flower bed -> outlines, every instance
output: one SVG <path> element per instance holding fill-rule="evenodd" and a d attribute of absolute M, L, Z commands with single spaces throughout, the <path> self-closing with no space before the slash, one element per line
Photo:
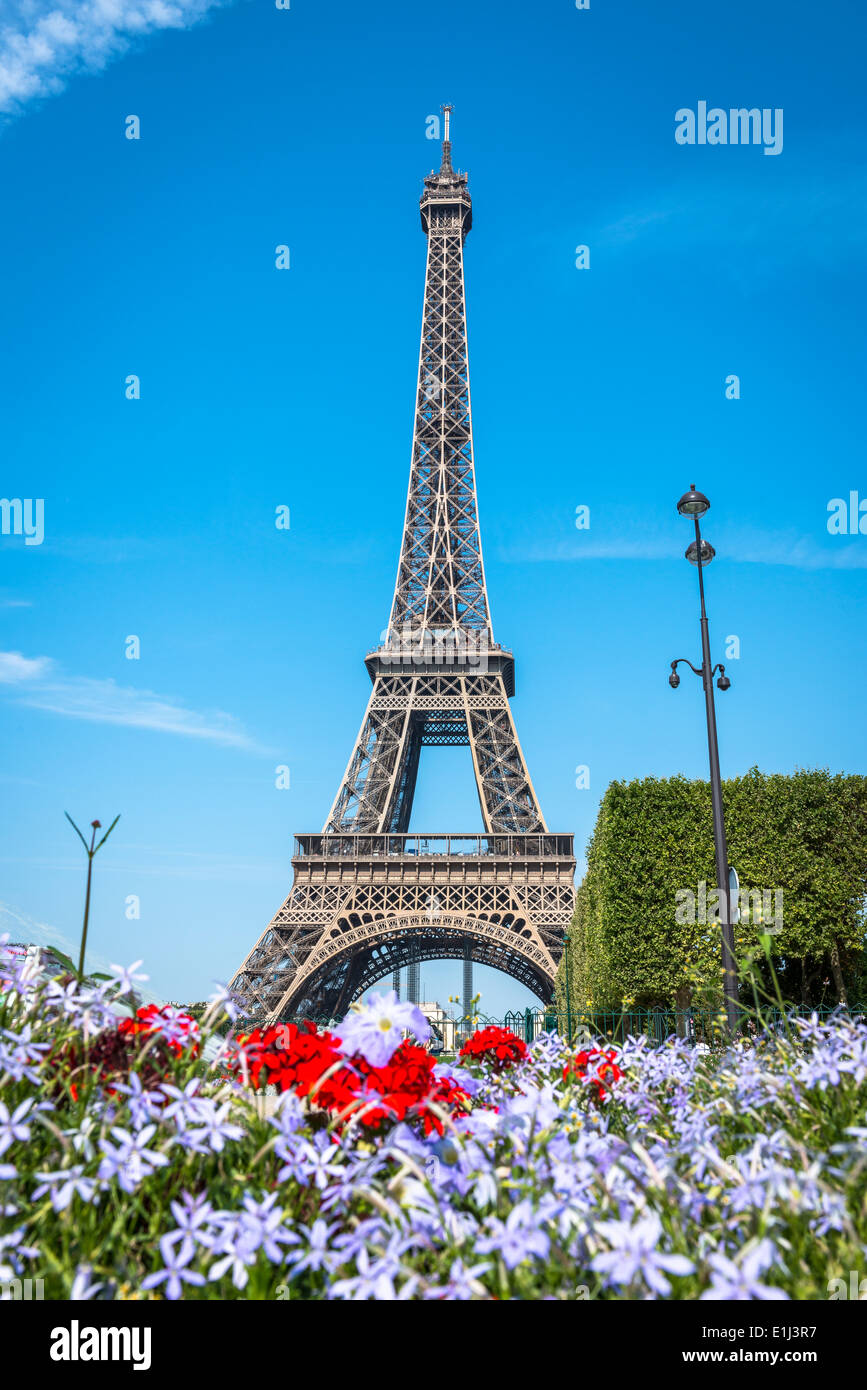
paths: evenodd
<path fill-rule="evenodd" d="M 437 1065 L 423 1046 L 429 1026 L 416 1008 L 382 995 L 329 1032 L 287 1024 L 213 1046 L 213 1030 L 235 1014 L 231 997 L 221 992 L 199 1027 L 177 1009 L 126 1009 L 130 973 L 109 984 L 35 978 L 20 959 L 0 951 L 0 1278 L 43 1278 L 46 1298 L 563 1299 L 589 1298 L 826 1299 L 831 1281 L 864 1266 L 866 1189 L 867 1028 L 846 1018 L 794 1022 L 791 1031 L 712 1057 L 675 1038 L 660 1047 L 632 1039 L 621 1048 L 568 1048 L 561 1038 L 544 1034 L 529 1047 L 505 1029 L 486 1028 L 470 1039 L 454 1067 Z M 278 1090 L 266 1107 L 260 1093 L 265 1084 Z"/>

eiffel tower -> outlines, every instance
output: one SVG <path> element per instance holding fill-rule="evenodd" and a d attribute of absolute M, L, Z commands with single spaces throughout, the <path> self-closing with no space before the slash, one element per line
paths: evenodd
<path fill-rule="evenodd" d="M 514 656 L 495 642 L 491 626 L 477 512 L 467 348 L 463 247 L 473 219 L 466 174 L 453 169 L 449 133 L 451 107 L 445 106 L 441 167 L 425 178 L 419 211 L 428 249 L 411 468 L 401 552 L 389 624 L 380 645 L 364 658 L 373 689 L 350 760 L 322 832 L 296 835 L 291 892 L 231 982 L 256 1019 L 336 1018 L 374 982 L 423 960 L 448 958 L 489 964 L 519 980 L 546 1003 L 552 999 L 555 973 L 574 902 L 573 836 L 548 832 L 518 740 L 508 700 L 514 693 Z M 482 834 L 408 833 L 421 748 L 469 744 L 484 826 Z"/>

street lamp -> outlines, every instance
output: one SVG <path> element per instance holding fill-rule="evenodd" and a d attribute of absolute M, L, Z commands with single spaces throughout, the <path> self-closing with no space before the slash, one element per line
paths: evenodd
<path fill-rule="evenodd" d="M 722 953 L 727 1022 L 730 1033 L 735 1032 L 738 1020 L 738 991 L 733 929 L 729 892 L 729 864 L 723 812 L 713 686 L 713 677 L 719 672 L 717 686 L 722 692 L 730 688 L 730 681 L 722 664 L 711 665 L 709 631 L 705 603 L 703 569 L 714 559 L 715 549 L 701 536 L 699 522 L 710 506 L 709 500 L 691 484 L 689 492 L 683 495 L 677 504 L 678 514 L 694 520 L 695 540 L 687 547 L 686 558 L 698 569 L 702 650 L 702 665 L 698 669 L 684 657 L 671 662 L 669 682 L 673 689 L 679 686 L 678 664 L 685 664 L 702 679 L 705 694 L 717 881 L 722 911 Z"/>
<path fill-rule="evenodd" d="M 568 1040 L 571 1044 L 572 1034 L 571 997 L 571 992 L 569 968 L 569 952 L 570 936 L 568 930 L 563 932 L 564 955 L 566 998 Z"/>

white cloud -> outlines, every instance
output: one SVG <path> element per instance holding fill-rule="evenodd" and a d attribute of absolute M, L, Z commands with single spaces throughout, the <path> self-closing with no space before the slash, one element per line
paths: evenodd
<path fill-rule="evenodd" d="M 867 568 L 867 544 L 859 538 L 835 537 L 822 540 L 795 532 L 767 531 L 744 527 L 714 531 L 713 542 L 722 561 L 790 567 L 805 570 L 854 570 Z M 503 559 L 512 562 L 567 562 L 597 560 L 676 560 L 682 558 L 685 546 L 683 537 L 679 544 L 662 533 L 631 537 L 627 535 L 618 537 L 559 540 L 549 545 L 541 542 L 525 547 L 505 548 L 500 552 Z"/>
<path fill-rule="evenodd" d="M 113 679 L 96 679 L 77 677 L 46 679 L 55 664 L 47 657 L 28 658 L 17 652 L 0 652 L 0 684 L 26 685 L 30 688 L 19 695 L 18 703 L 48 712 L 95 722 L 146 729 L 206 740 L 225 745 L 251 750 L 257 747 L 233 716 L 220 711 L 198 712 L 187 708 L 176 698 L 161 696 L 151 691 L 118 685 Z"/>
<path fill-rule="evenodd" d="M 564 562 L 607 559 L 624 560 L 672 559 L 672 548 L 663 540 L 643 539 L 633 540 L 623 537 L 616 537 L 609 540 L 560 540 L 550 545 L 540 542 L 529 546 L 501 550 L 502 558 L 515 562 Z"/>
<path fill-rule="evenodd" d="M 831 254 L 835 262 L 855 251 L 863 255 L 867 217 L 867 183 L 862 158 L 847 149 L 832 164 L 823 154 L 813 154 L 808 163 L 780 171 L 780 178 L 755 180 L 756 168 L 722 172 L 722 165 L 706 166 L 705 177 L 654 190 L 654 204 L 641 206 L 635 193 L 632 207 L 606 222 L 588 226 L 583 240 L 609 257 L 621 252 L 629 255 L 634 268 L 637 256 L 680 257 L 686 249 L 693 256 L 707 255 L 730 271 L 728 254 L 719 262 L 720 248 L 749 247 L 761 276 L 788 271 L 793 260 L 826 263 Z"/>
<path fill-rule="evenodd" d="M 171 697 L 162 697 L 150 691 L 120 686 L 112 679 L 75 678 L 54 683 L 39 685 L 20 700 L 21 704 L 56 714 L 90 721 L 151 730 L 207 740 L 226 745 L 249 749 L 255 747 L 235 717 L 219 711 L 201 713 L 188 709 Z"/>
<path fill-rule="evenodd" d="M 98 70 L 127 49 L 131 41 L 162 29 L 185 29 L 195 24 L 210 10 L 225 0 L 83 0 L 11 0 L 3 6 L 3 20 L 0 24 L 0 112 L 18 112 L 28 101 L 61 91 L 67 78 L 77 72 Z"/>
<path fill-rule="evenodd" d="M 0 652 L 0 684 L 10 684 L 37 680 L 46 674 L 53 664 L 49 658 L 42 657 L 36 658 L 26 658 L 19 652 Z"/>

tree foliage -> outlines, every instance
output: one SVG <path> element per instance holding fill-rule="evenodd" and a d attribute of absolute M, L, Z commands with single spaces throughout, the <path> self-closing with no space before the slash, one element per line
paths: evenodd
<path fill-rule="evenodd" d="M 574 1006 L 618 1007 L 624 999 L 637 1004 L 716 1003 L 721 987 L 719 922 L 682 920 L 678 907 L 688 889 L 699 897 L 702 881 L 710 894 L 716 885 L 710 783 L 678 777 L 610 783 L 588 849 L 588 871 L 578 891 L 570 936 L 570 992 Z M 867 777 L 830 774 L 827 770 L 799 770 L 791 775 L 766 775 L 755 769 L 722 785 L 730 863 L 738 870 L 742 893 L 758 894 L 735 928 L 738 956 L 751 952 L 769 925 L 756 911 L 763 892 L 765 905 L 781 902 L 773 894 L 782 891 L 782 923 L 773 925 L 771 958 L 787 999 L 813 1005 L 859 995 L 864 972 L 865 899 L 867 895 Z M 565 1005 L 565 970 L 562 962 L 558 978 L 558 1003 Z"/>

